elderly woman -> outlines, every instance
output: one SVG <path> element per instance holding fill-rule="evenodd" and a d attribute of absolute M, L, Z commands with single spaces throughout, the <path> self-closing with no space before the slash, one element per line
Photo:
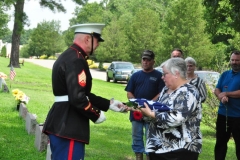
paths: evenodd
<path fill-rule="evenodd" d="M 196 68 L 196 61 L 191 57 L 187 57 L 185 60 L 187 67 L 187 80 L 188 80 L 190 84 L 194 85 L 198 90 L 200 95 L 201 101 L 202 103 L 206 100 L 207 96 L 207 91 L 205 83 L 201 78 L 197 76 L 194 72 Z"/>
<path fill-rule="evenodd" d="M 170 108 L 170 111 L 160 112 L 156 110 L 151 110 L 148 105 L 144 103 L 145 108 L 139 108 L 144 115 L 152 118 L 149 128 L 147 137 L 146 146 L 146 152 L 149 152 L 150 160 L 184 160 L 188 159 L 193 160 L 197 160 L 202 147 L 202 136 L 200 131 L 201 111 L 201 105 L 199 93 L 197 89 L 186 80 L 186 74 L 187 70 L 185 61 L 181 58 L 172 58 L 163 63 L 163 79 L 166 85 L 160 94 L 158 101 L 159 102 L 166 105 Z"/>

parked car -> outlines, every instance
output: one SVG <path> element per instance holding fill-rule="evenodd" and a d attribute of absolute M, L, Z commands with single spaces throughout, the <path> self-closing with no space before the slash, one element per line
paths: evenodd
<path fill-rule="evenodd" d="M 128 77 L 128 82 L 129 80 L 133 74 L 143 69 L 140 68 L 136 68 L 132 70 Z"/>
<path fill-rule="evenodd" d="M 110 80 L 113 80 L 114 84 L 115 83 L 118 81 L 126 81 L 128 80 L 128 76 L 129 76 L 131 72 L 134 68 L 133 64 L 130 62 L 114 61 L 110 64 L 110 65 L 106 71 L 106 81 L 110 82 Z"/>
<path fill-rule="evenodd" d="M 217 83 L 219 78 L 220 78 L 220 73 L 212 71 L 195 71 L 194 73 L 196 74 L 205 81 L 205 83 L 212 87 L 213 88 L 215 88 L 216 84 Z"/>

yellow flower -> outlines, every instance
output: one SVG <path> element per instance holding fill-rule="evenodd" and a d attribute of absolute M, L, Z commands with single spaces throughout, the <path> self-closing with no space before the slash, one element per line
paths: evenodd
<path fill-rule="evenodd" d="M 20 90 L 19 89 L 16 89 L 12 90 L 12 93 L 15 98 Z"/>
<path fill-rule="evenodd" d="M 15 98 L 16 101 L 18 101 L 18 103 L 24 102 L 23 103 L 27 104 L 30 98 L 28 96 L 27 97 L 25 93 L 18 89 L 14 89 L 13 91 L 12 89 L 12 93 Z"/>

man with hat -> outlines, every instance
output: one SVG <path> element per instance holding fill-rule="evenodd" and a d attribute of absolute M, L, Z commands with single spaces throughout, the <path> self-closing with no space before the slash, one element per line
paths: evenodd
<path fill-rule="evenodd" d="M 142 53 L 142 58 L 141 62 L 142 66 L 142 70 L 139 71 L 134 73 L 131 77 L 125 89 L 126 92 L 127 90 L 127 95 L 128 99 L 135 98 L 143 98 L 149 100 L 157 100 L 162 89 L 165 85 L 162 79 L 161 80 L 162 74 L 162 73 L 158 71 L 153 68 L 155 61 L 154 59 L 155 57 L 154 51 L 146 50 Z M 136 157 L 136 160 L 143 160 L 143 152 L 147 155 L 147 159 L 149 159 L 149 156 L 145 153 L 144 140 L 144 127 L 145 129 L 145 137 L 148 129 L 149 123 L 148 118 L 144 117 L 140 119 L 136 119 L 134 116 L 135 113 L 141 114 L 142 113 L 137 110 L 132 109 L 130 112 L 130 120 L 132 124 L 132 148 L 135 153 Z"/>
<path fill-rule="evenodd" d="M 86 60 L 94 51 L 98 47 L 99 43 L 104 41 L 101 37 L 101 31 L 105 25 L 103 24 L 89 23 L 91 24 L 79 24 L 71 27 L 75 29 L 75 34 L 73 44 L 65 51 L 61 54 L 54 64 L 52 70 L 52 85 L 53 93 L 55 97 L 55 101 L 47 116 L 43 129 L 43 133 L 48 134 L 50 141 L 50 146 L 52 153 L 52 159 L 57 160 L 69 159 L 74 160 L 84 160 L 85 144 L 89 144 L 90 130 L 89 120 L 97 124 L 105 121 L 104 111 L 110 109 L 117 112 L 121 112 L 125 110 L 125 106 L 118 100 L 109 100 L 91 93 L 92 77 Z"/>

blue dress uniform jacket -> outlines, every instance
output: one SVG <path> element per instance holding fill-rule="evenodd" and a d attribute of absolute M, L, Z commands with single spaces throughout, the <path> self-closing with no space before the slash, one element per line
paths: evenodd
<path fill-rule="evenodd" d="M 107 111 L 109 108 L 110 101 L 109 100 L 95 95 L 91 93 L 92 77 L 86 60 L 88 55 L 84 52 L 81 48 L 75 44 L 74 44 L 60 55 L 56 61 L 53 66 L 52 73 L 52 87 L 54 96 L 63 96 L 68 95 L 68 101 L 62 102 L 55 102 L 49 112 L 44 125 L 43 130 L 44 134 L 53 134 L 63 138 L 72 139 L 88 144 L 90 137 L 90 132 L 89 119 L 94 122 L 99 118 L 100 114 L 100 110 Z"/>

